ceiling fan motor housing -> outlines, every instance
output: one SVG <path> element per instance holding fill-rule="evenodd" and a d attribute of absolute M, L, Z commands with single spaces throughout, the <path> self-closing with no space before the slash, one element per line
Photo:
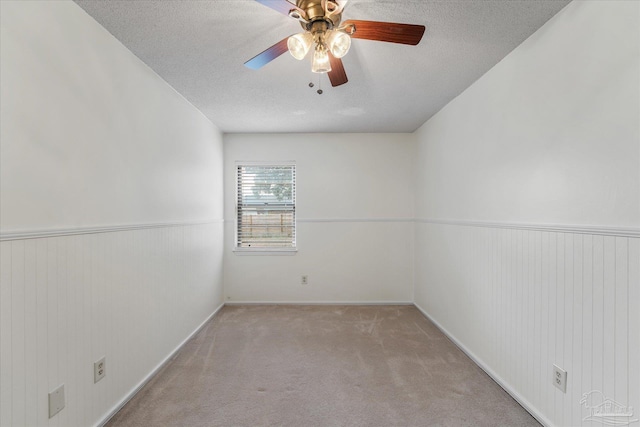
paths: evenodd
<path fill-rule="evenodd" d="M 329 13 L 325 13 L 322 0 L 297 0 L 297 7 L 305 12 L 306 16 L 306 22 L 301 21 L 302 28 L 309 32 L 324 31 L 329 30 L 339 26 L 341 19 L 341 13 L 331 13 L 332 10 L 339 11 L 339 7 L 333 0 L 325 0 L 332 6 L 328 6 Z M 316 23 L 322 22 L 327 25 L 323 28 L 317 24 Z"/>

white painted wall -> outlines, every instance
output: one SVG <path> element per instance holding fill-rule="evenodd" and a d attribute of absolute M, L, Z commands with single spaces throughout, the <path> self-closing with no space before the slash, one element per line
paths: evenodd
<path fill-rule="evenodd" d="M 625 405 L 640 409 L 640 317 L 640 243 L 636 233 L 640 222 L 638 2 L 574 2 L 414 134 L 333 134 L 225 135 L 224 146 L 216 128 L 72 2 L 1 2 L 0 231 L 7 239 L 0 244 L 0 425 L 90 425 L 102 419 L 221 303 L 223 258 L 227 301 L 340 302 L 415 302 L 542 420 L 554 425 L 579 425 L 587 412 L 579 403 L 582 393 L 595 388 Z M 232 253 L 234 230 L 234 165 L 237 160 L 296 160 L 298 176 L 298 253 L 293 256 L 239 256 Z M 46 393 L 61 383 L 66 384 L 67 408 L 49 421 L 46 414 Z M 28 239 L 14 237 L 22 232 L 103 227 L 107 232 Z M 551 362 L 569 370 L 568 394 L 562 394 L 550 385 Z M 91 362 L 107 354 L 108 377 L 93 385 Z M 565 224 L 566 232 L 501 227 L 514 224 Z M 600 229 L 616 228 L 620 236 L 570 231 L 590 225 Z M 310 286 L 299 285 L 301 274 L 309 274 Z M 133 225 L 127 232 L 110 227 Z M 222 206 L 224 160 L 224 213 Z"/>
<path fill-rule="evenodd" d="M 579 404 L 582 394 L 594 389 L 634 410 L 636 419 L 640 416 L 640 319 L 637 308 L 640 301 L 640 91 L 639 79 L 640 3 L 623 1 L 575 1 L 568 6 L 417 131 L 415 302 L 541 419 L 551 425 L 590 425 L 587 409 Z M 551 386 L 551 367 L 554 362 L 568 370 L 567 395 Z M 559 231 L 553 231 L 549 224 L 560 224 Z"/>
<path fill-rule="evenodd" d="M 3 197 L 0 212 L 0 227 L 3 232 L 91 226 L 209 220 L 223 217 L 217 185 L 222 162 L 220 155 L 221 136 L 216 127 L 90 17 L 70 2 L 26 2 L 2 1 L 2 132 L 0 189 Z"/>
<path fill-rule="evenodd" d="M 412 301 L 413 217 L 413 196 L 412 169 L 413 136 L 409 134 L 227 134 L 224 138 L 225 184 L 225 294 L 228 301 L 337 302 L 407 302 Z M 237 161 L 259 161 L 295 160 L 297 177 L 297 254 L 292 256 L 246 256 L 234 254 L 235 165 Z M 308 275 L 310 284 L 302 287 L 299 280 L 302 274 Z"/>
<path fill-rule="evenodd" d="M 473 220 L 640 227 L 640 154 L 638 54 L 638 1 L 578 1 L 572 3 L 416 132 L 419 139 L 420 184 L 416 207 L 418 217 Z"/>
<path fill-rule="evenodd" d="M 0 5 L 1 101 L 0 154 L 0 265 L 0 426 L 87 426 L 99 422 L 222 303 L 222 246 L 223 240 L 222 135 L 211 123 L 73 2 L 1 1 Z M 49 420 L 47 416 L 47 393 L 64 382 L 67 408 Z M 104 354 L 107 359 L 107 376 L 93 385 L 92 363 Z M 44 237 L 24 238 L 30 232 Z M 59 236 L 44 236 L 57 229 Z"/>

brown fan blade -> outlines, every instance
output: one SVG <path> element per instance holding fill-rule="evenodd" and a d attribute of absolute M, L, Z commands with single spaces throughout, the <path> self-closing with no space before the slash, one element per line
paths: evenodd
<path fill-rule="evenodd" d="M 425 30 L 425 26 L 419 25 L 357 20 L 349 20 L 342 23 L 341 27 L 345 28 L 347 33 L 350 33 L 350 27 L 354 28 L 351 38 L 372 40 L 412 45 L 416 45 L 420 42 Z"/>
<path fill-rule="evenodd" d="M 348 82 L 347 76 L 341 58 L 336 58 L 329 52 L 328 52 L 331 68 L 331 70 L 328 74 L 331 83 L 333 87 L 339 86 Z"/>
<path fill-rule="evenodd" d="M 287 42 L 289 37 L 287 37 L 244 63 L 245 66 L 251 69 L 256 70 L 262 67 L 271 61 L 275 59 L 284 53 L 288 51 Z"/>
<path fill-rule="evenodd" d="M 276 11 L 288 16 L 291 10 L 299 10 L 295 4 L 293 4 L 286 0 L 255 0 L 255 1 Z"/>

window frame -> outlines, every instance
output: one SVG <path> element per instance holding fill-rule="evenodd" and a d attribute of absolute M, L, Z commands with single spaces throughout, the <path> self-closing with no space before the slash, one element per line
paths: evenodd
<path fill-rule="evenodd" d="M 297 209 L 296 194 L 296 161 L 236 161 L 234 169 L 235 179 L 234 224 L 235 231 L 234 235 L 233 252 L 238 255 L 294 255 L 298 252 L 297 243 L 297 217 L 296 213 Z M 238 171 L 239 167 L 245 167 L 252 166 L 293 167 L 293 188 L 292 195 L 293 207 L 292 211 L 293 215 L 293 235 L 291 247 L 238 247 L 240 218 L 238 217 L 239 213 L 239 176 Z"/>

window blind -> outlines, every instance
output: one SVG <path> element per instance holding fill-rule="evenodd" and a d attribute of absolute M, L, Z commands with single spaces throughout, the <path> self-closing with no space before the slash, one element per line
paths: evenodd
<path fill-rule="evenodd" d="M 291 164 L 283 165 L 237 165 L 237 225 L 236 248 L 295 248 L 295 165 Z"/>

